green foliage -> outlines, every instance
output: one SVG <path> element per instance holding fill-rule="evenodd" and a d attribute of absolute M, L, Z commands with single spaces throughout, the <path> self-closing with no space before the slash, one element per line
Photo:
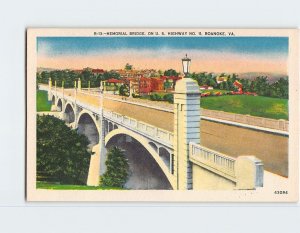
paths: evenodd
<path fill-rule="evenodd" d="M 262 96 L 268 96 L 272 97 L 285 98 L 287 99 L 289 97 L 288 86 L 288 79 L 284 78 L 281 78 L 277 81 L 271 84 L 269 84 L 268 79 L 267 77 L 257 77 L 251 84 L 250 90 L 253 89 L 253 91 Z"/>
<path fill-rule="evenodd" d="M 87 179 L 89 164 L 91 153 L 87 151 L 89 142 L 87 137 L 83 135 L 79 135 L 76 131 L 66 126 L 63 120 L 47 115 L 45 116 L 37 116 L 37 174 L 43 174 L 51 178 L 51 180 L 64 184 L 85 184 Z"/>
<path fill-rule="evenodd" d="M 101 176 L 101 185 L 115 187 L 123 187 L 128 177 L 128 172 L 129 168 L 128 161 L 126 158 L 124 153 L 120 148 L 116 147 L 112 147 L 108 152 L 107 157 L 107 159 L 105 163 L 107 168 L 106 172 Z"/>
<path fill-rule="evenodd" d="M 38 89 L 36 97 L 37 103 L 36 101 L 37 107 L 36 105 L 37 109 L 37 112 L 48 111 L 52 110 L 51 109 L 51 101 L 48 101 L 48 96 L 47 91 L 43 91 L 39 90 Z"/>
<path fill-rule="evenodd" d="M 165 76 L 177 76 L 180 74 L 178 73 L 173 69 L 168 69 L 170 70 L 166 70 L 164 73 Z"/>
<path fill-rule="evenodd" d="M 111 78 L 120 79 L 120 75 L 118 73 L 112 72 L 106 72 L 98 74 L 99 73 L 93 73 L 91 68 L 86 68 L 81 72 L 76 72 L 72 70 L 64 70 L 44 71 L 40 73 L 42 74 L 37 73 L 36 77 L 37 79 L 37 83 L 49 84 L 48 83 L 50 77 L 53 85 L 55 85 L 55 80 L 56 82 L 58 87 L 62 87 L 62 83 L 64 80 L 64 87 L 67 88 L 73 88 L 75 83 L 73 82 L 78 81 L 79 77 L 81 80 L 81 84 L 82 88 L 87 88 L 90 82 L 90 87 L 92 88 L 96 87 L 100 87 L 100 83 Z"/>
<path fill-rule="evenodd" d="M 107 80 L 112 78 L 116 79 L 120 79 L 120 74 L 119 74 L 115 72 L 112 71 L 108 72 L 104 72 L 102 76 L 101 74 L 101 80 Z"/>
<path fill-rule="evenodd" d="M 50 77 L 50 73 L 46 71 L 42 71 L 44 72 L 41 72 L 41 74 L 37 74 L 37 79 L 39 83 L 49 84 L 48 83 L 48 81 Z"/>
<path fill-rule="evenodd" d="M 254 92 L 261 96 L 281 98 L 288 98 L 288 78 L 281 78 L 277 81 L 271 84 L 266 76 L 261 76 L 257 77 L 253 80 L 245 79 L 241 79 L 235 74 L 229 75 L 221 74 L 220 77 L 226 77 L 227 81 L 222 82 L 218 84 L 216 81 L 216 76 L 210 73 L 203 72 L 201 73 L 193 73 L 189 76 L 198 82 L 199 86 L 207 85 L 212 86 L 216 89 L 231 91 L 237 91 L 237 88 L 233 85 L 236 80 L 242 83 L 244 92 Z"/>
<path fill-rule="evenodd" d="M 128 63 L 125 65 L 125 70 L 132 70 L 133 66 Z"/>
<path fill-rule="evenodd" d="M 119 88 L 119 95 L 124 96 L 129 96 L 129 90 L 128 85 L 122 84 Z"/>
<path fill-rule="evenodd" d="M 216 76 L 215 78 L 212 73 L 200 72 L 202 73 L 193 73 L 189 76 L 193 79 L 197 81 L 199 86 L 207 85 L 215 87 L 217 86 L 216 80 Z"/>
<path fill-rule="evenodd" d="M 155 101 L 161 101 L 162 99 L 162 98 L 159 94 L 155 93 L 150 95 L 150 100 Z"/>
<path fill-rule="evenodd" d="M 174 99 L 173 94 L 167 94 L 163 96 L 163 100 L 164 100 L 170 103 L 174 103 Z"/>
<path fill-rule="evenodd" d="M 132 97 L 135 98 L 140 98 L 142 97 L 138 94 L 134 93 L 132 93 Z"/>
<path fill-rule="evenodd" d="M 171 88 L 171 87 L 173 83 L 172 81 L 166 80 L 164 83 L 164 89 L 168 89 Z"/>

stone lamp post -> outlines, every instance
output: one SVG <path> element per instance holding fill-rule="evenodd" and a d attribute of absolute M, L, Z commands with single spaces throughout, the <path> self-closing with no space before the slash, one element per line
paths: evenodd
<path fill-rule="evenodd" d="M 190 70 L 191 59 L 186 56 L 182 60 L 183 72 L 186 77 L 178 81 L 177 81 L 174 93 L 174 162 L 174 175 L 177 176 L 177 190 L 183 190 L 192 189 L 193 185 L 192 174 L 192 166 L 189 160 L 189 143 L 193 142 L 200 145 L 200 92 L 198 84 L 196 81 L 188 77 Z"/>
<path fill-rule="evenodd" d="M 185 75 L 185 77 L 186 79 L 188 75 L 190 70 L 191 59 L 187 57 L 187 53 L 186 56 L 183 58 L 182 59 L 183 72 Z"/>

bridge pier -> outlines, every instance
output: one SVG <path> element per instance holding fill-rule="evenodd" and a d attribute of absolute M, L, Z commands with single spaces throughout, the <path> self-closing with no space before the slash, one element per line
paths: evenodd
<path fill-rule="evenodd" d="M 103 110 L 101 108 L 101 114 L 99 117 L 99 121 L 98 123 L 100 127 L 99 138 L 99 149 L 100 157 L 99 166 L 98 177 L 102 175 L 103 175 L 106 170 L 106 164 L 105 166 L 106 156 L 107 150 L 105 146 L 105 137 L 106 133 L 105 126 L 105 121 L 103 120 L 103 116 L 102 112 Z"/>
<path fill-rule="evenodd" d="M 195 81 L 189 78 L 185 78 L 178 81 L 175 88 L 174 99 L 174 174 L 177 178 L 177 189 L 182 190 L 192 189 L 192 166 L 189 160 L 189 143 L 192 142 L 200 144 L 200 131 L 199 127 L 200 121 L 200 93 L 198 85 Z"/>
<path fill-rule="evenodd" d="M 81 90 L 81 79 L 79 77 L 78 82 L 78 90 Z"/>
<path fill-rule="evenodd" d="M 52 86 L 52 81 L 50 77 L 48 80 L 48 101 L 52 101 L 52 94 L 51 90 Z"/>

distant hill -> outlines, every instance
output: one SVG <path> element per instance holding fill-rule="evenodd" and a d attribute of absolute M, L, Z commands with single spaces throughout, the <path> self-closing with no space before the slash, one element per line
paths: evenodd
<path fill-rule="evenodd" d="M 45 71 L 49 72 L 52 71 L 56 70 L 57 69 L 50 68 L 38 67 L 37 70 L 38 73 Z"/>
<path fill-rule="evenodd" d="M 238 77 L 242 79 L 247 79 L 254 80 L 256 77 L 261 76 L 267 76 L 270 83 L 274 83 L 275 82 L 281 78 L 287 78 L 289 77 L 285 74 L 266 73 L 262 72 L 249 72 L 247 73 L 240 73 L 239 72 Z"/>

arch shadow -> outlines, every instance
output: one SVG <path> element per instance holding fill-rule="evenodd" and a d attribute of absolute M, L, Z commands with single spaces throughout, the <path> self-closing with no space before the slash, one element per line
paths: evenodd
<path fill-rule="evenodd" d="M 166 166 L 165 162 L 161 159 L 159 155 L 151 145 L 149 145 L 148 141 L 142 136 L 134 132 L 121 127 L 117 129 L 113 130 L 106 135 L 105 140 L 105 146 L 107 146 L 107 145 L 112 138 L 117 135 L 127 135 L 131 137 L 140 143 L 148 152 L 153 158 L 161 169 L 162 171 L 165 175 L 173 189 L 175 189 L 176 182 L 175 178 L 169 171 L 169 167 Z"/>
<path fill-rule="evenodd" d="M 95 121 L 94 117 L 90 115 L 91 114 L 85 111 L 82 111 L 78 117 L 77 126 L 77 130 L 79 134 L 83 134 L 87 137 L 90 142 L 89 146 L 92 147 L 97 144 L 99 143 L 99 133 L 100 131 L 96 121 Z"/>
<path fill-rule="evenodd" d="M 69 103 L 68 103 L 65 108 L 64 114 L 65 113 L 64 117 L 66 122 L 67 123 L 69 124 L 74 122 L 75 120 L 75 112 L 71 104 Z"/>

